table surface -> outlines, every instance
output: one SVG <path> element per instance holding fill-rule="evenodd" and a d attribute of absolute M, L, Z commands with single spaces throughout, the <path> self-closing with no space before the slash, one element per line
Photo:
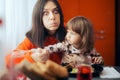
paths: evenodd
<path fill-rule="evenodd" d="M 120 80 L 120 78 L 111 78 L 113 79 L 107 78 L 102 78 L 98 77 L 96 78 L 91 79 L 94 80 Z M 120 66 L 115 66 L 114 69 L 116 69 L 120 74 Z M 69 77 L 68 80 L 77 80 L 76 77 Z"/>

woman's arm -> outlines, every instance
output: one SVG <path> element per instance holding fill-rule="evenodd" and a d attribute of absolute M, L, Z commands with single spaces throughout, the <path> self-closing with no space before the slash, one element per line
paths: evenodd
<path fill-rule="evenodd" d="M 34 48 L 36 48 L 36 46 L 26 37 L 17 47 L 16 49 L 19 50 L 30 50 Z"/>
<path fill-rule="evenodd" d="M 6 63 L 5 61 L 7 67 L 9 68 L 10 66 L 15 65 L 19 63 L 24 59 L 26 59 L 30 61 L 30 62 L 34 62 L 34 61 L 31 56 L 32 52 L 30 51 L 32 48 L 36 48 L 35 47 L 30 40 L 26 37 L 18 46 L 15 50 L 9 51 L 11 52 L 7 54 L 5 58 Z"/>

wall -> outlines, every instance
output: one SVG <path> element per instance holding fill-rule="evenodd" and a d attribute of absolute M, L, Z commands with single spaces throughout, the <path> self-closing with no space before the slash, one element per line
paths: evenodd
<path fill-rule="evenodd" d="M 120 66 L 120 0 L 116 0 L 116 66 Z"/>
<path fill-rule="evenodd" d="M 115 65 L 115 0 L 59 0 L 60 3 L 62 7 L 64 13 L 65 21 L 66 22 L 72 17 L 78 15 L 80 15 L 85 16 L 89 18 L 93 24 L 95 31 L 96 38 L 95 47 L 97 50 L 98 51 L 100 52 L 104 59 L 105 63 L 105 65 Z"/>
<path fill-rule="evenodd" d="M 2 21 L 2 23 L 0 25 L 0 69 L 2 69 L 4 64 L 4 58 L 5 54 L 2 54 L 4 48 L 3 48 L 5 41 L 5 27 L 4 29 L 5 25 L 4 22 L 5 24 L 5 5 L 4 7 L 5 1 L 3 0 L 1 1 L 0 2 L 0 6 L 3 6 L 1 7 L 0 8 L 0 18 Z"/>
<path fill-rule="evenodd" d="M 10 53 L 11 50 L 16 48 L 17 45 L 24 39 L 25 35 L 25 34 L 31 27 L 32 12 L 33 8 L 34 5 L 37 0 L 0 0 L 0 21 L 1 19 L 3 23 L 1 24 L 0 25 L 0 69 L 4 68 L 4 66 L 3 66 L 5 61 L 4 60 L 5 55 L 8 53 Z"/>

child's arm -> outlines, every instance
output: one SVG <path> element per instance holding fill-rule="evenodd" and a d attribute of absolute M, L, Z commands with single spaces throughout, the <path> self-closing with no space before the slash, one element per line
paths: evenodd
<path fill-rule="evenodd" d="M 48 50 L 49 53 L 57 52 L 61 52 L 65 51 L 67 47 L 66 46 L 64 42 L 63 43 L 59 43 L 52 45 L 46 46 L 44 49 Z"/>
<path fill-rule="evenodd" d="M 32 54 L 31 55 L 32 59 L 36 62 L 43 62 L 43 63 L 47 61 L 45 60 L 48 60 L 50 54 L 54 52 L 58 52 L 65 51 L 66 48 L 65 47 L 64 43 L 57 43 L 57 44 L 46 46 L 43 50 L 42 48 L 34 49 L 31 50 Z"/>

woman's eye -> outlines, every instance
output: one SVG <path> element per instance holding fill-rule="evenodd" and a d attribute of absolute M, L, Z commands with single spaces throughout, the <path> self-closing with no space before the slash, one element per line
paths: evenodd
<path fill-rule="evenodd" d="M 54 13 L 57 14 L 59 13 L 58 10 L 55 10 Z"/>
<path fill-rule="evenodd" d="M 43 15 L 48 15 L 49 13 L 45 11 L 44 13 L 43 11 Z"/>

